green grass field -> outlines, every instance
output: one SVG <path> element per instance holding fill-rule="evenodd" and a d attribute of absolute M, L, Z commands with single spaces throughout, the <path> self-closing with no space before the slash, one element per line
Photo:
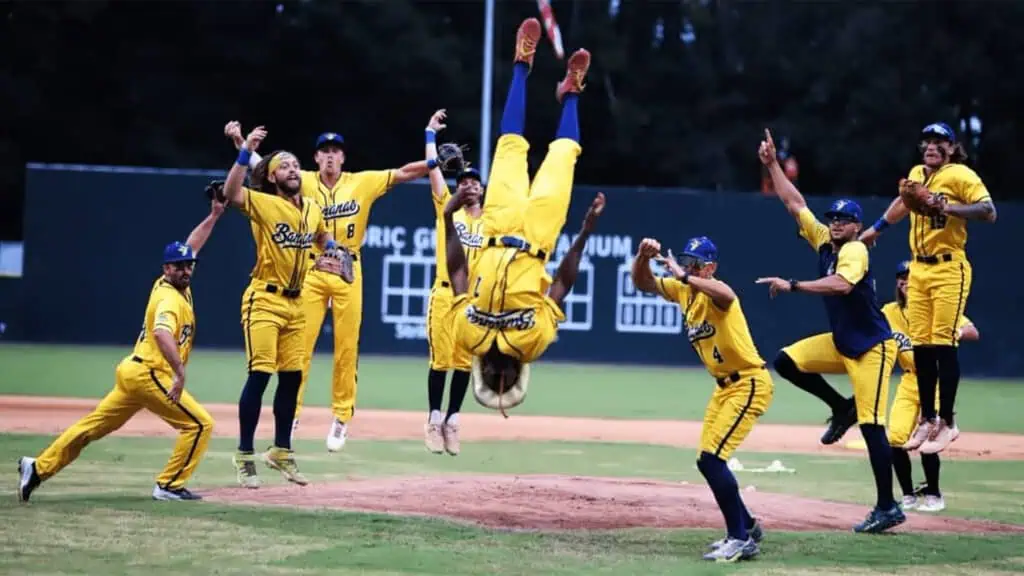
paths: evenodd
<path fill-rule="evenodd" d="M 727 567 L 708 565 L 699 558 L 707 543 L 720 536 L 721 530 L 631 530 L 522 533 L 482 529 L 440 520 L 354 513 L 150 501 L 153 476 L 167 458 L 170 439 L 110 437 L 87 448 L 80 459 L 38 490 L 31 506 L 18 505 L 14 496 L 14 463 L 17 456 L 36 453 L 52 439 L 45 436 L 0 434 L 0 462 L 9 462 L 8 481 L 0 485 L 0 574 L 183 574 L 572 574 L 1015 574 L 1024 571 L 1021 535 L 966 535 L 906 534 L 872 537 L 843 532 L 803 533 L 770 531 L 757 561 Z M 590 476 L 625 476 L 701 483 L 690 449 L 622 444 L 493 442 L 468 445 L 457 459 L 426 454 L 420 442 L 352 441 L 341 454 L 328 455 L 319 441 L 298 442 L 304 471 L 318 482 L 341 481 L 348 477 L 486 473 L 551 473 Z M 700 371 L 635 368 L 549 365 L 538 366 L 536 384 L 521 413 L 629 418 L 699 419 L 712 385 Z M 0 345 L 0 393 L 98 397 L 110 387 L 114 364 L 126 353 L 122 349 L 12 346 Z M 753 483 L 759 492 L 775 492 L 842 501 L 867 502 L 873 493 L 867 459 L 786 454 L 743 454 L 737 454 L 749 467 L 780 459 L 796 474 L 736 473 L 742 487 Z M 943 488 L 949 508 L 942 514 L 1024 524 L 1024 462 L 943 461 Z M 425 360 L 362 358 L 360 365 L 360 408 L 423 410 Z M 1024 433 L 1024 423 L 1014 416 L 1024 385 L 1008 381 L 966 381 L 958 405 L 962 429 Z M 239 354 L 197 351 L 190 366 L 190 388 L 203 402 L 234 402 L 243 378 Z M 826 416 L 814 400 L 781 381 L 765 422 L 818 424 Z M 233 484 L 231 439 L 215 439 L 190 486 L 198 490 Z M 316 359 L 309 403 L 324 404 L 329 361 L 324 356 Z M 573 402 L 586 387 L 595 402 L 583 407 Z M 279 477 L 264 475 L 266 483 L 282 483 Z M 469 411 L 481 410 L 469 399 Z"/>

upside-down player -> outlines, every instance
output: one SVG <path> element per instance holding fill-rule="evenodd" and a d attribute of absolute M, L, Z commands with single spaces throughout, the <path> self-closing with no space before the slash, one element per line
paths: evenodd
<path fill-rule="evenodd" d="M 704 555 L 705 559 L 731 563 L 757 555 L 763 534 L 759 525 L 746 508 L 740 495 L 737 480 L 726 463 L 750 432 L 758 418 L 764 414 L 773 399 L 773 381 L 754 343 L 738 298 L 730 286 L 714 277 L 718 259 L 717 249 L 707 236 L 688 240 L 678 263 L 669 250 L 668 257 L 662 256 L 660 242 L 646 237 L 640 244 L 632 268 L 632 280 L 638 290 L 659 295 L 666 300 L 678 304 L 683 314 L 688 340 L 717 384 L 705 411 L 698 454 L 697 467 L 708 483 L 725 519 L 727 530 L 727 537 L 712 544 L 712 551 Z M 670 269 L 673 278 L 655 278 L 649 267 L 652 258 Z"/>
<path fill-rule="evenodd" d="M 939 453 L 960 435 L 954 420 L 955 401 L 960 377 L 958 350 L 958 322 L 965 308 L 972 281 L 972 267 L 966 255 L 967 220 L 996 222 L 997 214 L 991 196 L 979 176 L 965 164 L 968 155 L 956 140 L 953 130 L 945 123 L 932 123 L 921 131 L 922 163 L 911 168 L 907 181 L 922 185 L 933 193 L 930 215 L 912 214 L 898 196 L 878 221 L 860 236 L 865 243 L 872 243 L 885 228 L 910 214 L 909 240 L 911 256 L 907 314 L 922 407 L 919 425 L 906 445 L 908 449 L 920 448 L 923 453 Z M 939 410 L 935 410 L 936 382 L 940 392 Z"/>
<path fill-rule="evenodd" d="M 913 509 L 924 512 L 937 512 L 946 508 L 939 484 L 940 459 L 937 453 L 921 453 L 921 462 L 926 481 L 922 488 L 916 491 L 913 484 L 909 451 L 904 448 L 918 422 L 921 406 L 914 361 L 913 349 L 909 335 L 909 318 L 907 312 L 907 290 L 911 267 L 910 261 L 902 261 L 897 270 L 896 299 L 881 308 L 889 323 L 899 347 L 899 363 L 903 372 L 889 415 L 889 441 L 893 449 L 893 459 L 894 471 L 903 493 L 902 505 L 904 510 Z M 976 341 L 981 337 L 975 326 L 965 315 L 961 315 L 958 325 L 958 341 Z"/>
<path fill-rule="evenodd" d="M 800 234 L 817 254 L 819 279 L 809 281 L 786 280 L 778 277 L 758 278 L 757 284 L 768 284 L 772 297 L 784 291 L 822 295 L 832 332 L 814 335 L 783 348 L 776 357 L 774 367 L 780 375 L 802 389 L 818 397 L 833 409 L 831 424 L 821 440 L 825 445 L 836 442 L 854 422 L 858 422 L 868 450 L 877 490 L 876 505 L 865 520 L 853 528 L 857 532 L 878 533 L 905 522 L 906 517 L 893 497 L 892 451 L 886 435 L 885 422 L 890 376 L 897 357 L 897 347 L 888 324 L 877 302 L 867 248 L 857 237 L 861 230 L 862 212 L 858 203 L 848 199 L 837 199 L 825 214 L 829 222 L 827 226 L 818 221 L 795 186 L 790 182 L 779 165 L 770 133 L 765 129 L 766 138 L 760 145 L 759 158 L 769 169 L 779 198 L 799 224 Z M 843 374 L 849 375 L 853 390 L 853 405 L 839 394 L 820 374 Z"/>
<path fill-rule="evenodd" d="M 360 252 L 373 204 L 394 186 L 425 176 L 427 172 L 426 161 L 410 162 L 396 169 L 343 172 L 345 160 L 345 141 L 339 133 L 325 132 L 316 139 L 314 159 L 319 171 L 300 170 L 301 194 L 318 204 L 329 232 L 339 245 L 347 249 L 353 257 L 355 281 L 351 283 L 342 282 L 335 274 L 318 270 L 313 265 L 321 252 L 315 245 L 308 256 L 309 270 L 305 277 L 301 299 L 306 320 L 303 371 L 293 426 L 297 427 L 303 404 L 312 358 L 328 306 L 332 310 L 333 330 L 333 371 L 331 383 L 331 407 L 334 419 L 326 437 L 327 450 L 334 452 L 343 449 L 347 436 L 347 425 L 354 414 L 357 389 L 358 344 L 361 327 L 363 286 Z M 239 148 L 242 142 L 241 129 L 237 122 L 229 122 L 224 131 Z M 253 153 L 250 159 L 250 168 L 261 161 L 260 155 Z"/>
<path fill-rule="evenodd" d="M 114 387 L 91 412 L 69 428 L 35 458 L 23 457 L 19 460 L 19 500 L 28 501 L 31 494 L 39 485 L 73 462 L 87 445 L 119 429 L 140 410 L 145 409 L 155 414 L 180 432 L 167 465 L 157 477 L 152 496 L 155 500 L 200 500 L 200 496 L 188 490 L 185 486 L 205 453 L 213 430 L 214 420 L 204 407 L 185 389 L 186 375 L 185 370 L 193 345 L 196 327 L 190 284 L 197 256 L 206 242 L 224 208 L 220 202 L 213 200 L 210 214 L 191 233 L 185 243 L 174 242 L 166 246 L 163 253 L 163 273 L 153 284 L 147 304 L 142 328 L 131 355 L 124 358 L 116 367 Z"/>
<path fill-rule="evenodd" d="M 483 216 L 484 246 L 471 274 L 454 221 L 454 213 L 479 198 L 471 189 L 457 190 L 444 211 L 449 276 L 455 297 L 450 318 L 456 332 L 457 344 L 473 354 L 471 379 L 476 400 L 482 405 L 502 411 L 522 403 L 528 388 L 530 363 L 540 357 L 555 338 L 558 324 L 566 319 L 561 306 L 575 280 L 585 244 L 606 204 L 602 193 L 593 200 L 580 233 L 561 262 L 553 281 L 545 268 L 566 219 L 571 198 L 575 163 L 580 152 L 577 102 L 590 61 L 590 53 L 579 49 L 568 59 L 566 76 L 556 87 L 556 97 L 562 104 L 561 123 L 531 186 L 527 166 L 528 143 L 524 137 L 526 84 L 542 29 L 537 18 L 526 19 L 517 31 L 513 75 L 501 122 L 501 133 L 496 148 Z"/>
<path fill-rule="evenodd" d="M 426 156 L 436 218 L 435 277 L 428 304 L 427 339 L 429 354 L 428 395 L 428 420 L 425 426 L 425 445 L 430 452 L 457 455 L 460 449 L 458 416 L 469 384 L 472 357 L 464 347 L 456 346 L 455 332 L 449 314 L 455 297 L 448 279 L 444 217 L 444 209 L 451 197 L 438 158 L 436 133 L 444 129 L 445 110 L 439 110 L 431 119 L 426 130 Z M 457 233 L 466 252 L 468 270 L 473 270 L 482 245 L 482 209 L 479 201 L 474 200 L 453 215 Z M 459 166 L 455 166 L 457 190 L 469 191 L 475 199 L 482 193 L 481 176 L 477 170 L 462 166 L 460 161 Z M 441 412 L 446 378 L 448 370 L 452 371 L 448 407 L 443 419 Z"/>
<path fill-rule="evenodd" d="M 303 486 L 308 482 L 298 469 L 291 446 L 291 433 L 305 358 L 304 344 L 306 320 L 300 295 L 307 272 L 310 249 L 316 244 L 327 254 L 317 260 L 317 266 L 338 248 L 326 228 L 318 205 L 300 194 L 300 163 L 290 152 L 276 151 L 263 158 L 253 171 L 252 180 L 258 189 L 242 187 L 252 154 L 266 136 L 266 130 L 258 128 L 249 134 L 228 174 L 224 188 L 225 197 L 248 217 L 256 246 L 256 262 L 242 299 L 241 316 L 246 348 L 248 377 L 239 400 L 240 440 L 234 459 L 239 483 L 246 488 L 258 488 L 259 482 L 255 466 L 254 438 L 260 415 L 263 396 L 272 373 L 278 372 L 278 385 L 274 396 L 275 444 L 262 456 L 265 464 L 281 473 L 288 480 Z"/>

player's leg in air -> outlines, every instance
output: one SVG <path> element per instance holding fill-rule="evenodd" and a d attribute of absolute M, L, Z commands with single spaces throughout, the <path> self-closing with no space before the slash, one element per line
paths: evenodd
<path fill-rule="evenodd" d="M 857 420 L 856 406 L 853 397 L 845 398 L 823 378 L 822 374 L 842 374 L 846 372 L 841 359 L 832 342 L 831 334 L 825 333 L 807 338 L 784 348 L 779 352 L 774 361 L 774 369 L 778 374 L 798 387 L 818 398 L 831 409 L 832 415 L 828 420 L 828 426 L 819 441 L 825 445 L 835 444 Z"/>

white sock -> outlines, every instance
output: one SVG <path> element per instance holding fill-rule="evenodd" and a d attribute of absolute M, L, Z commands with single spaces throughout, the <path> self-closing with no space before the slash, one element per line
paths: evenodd
<path fill-rule="evenodd" d="M 447 419 L 446 423 L 450 424 L 451 425 L 457 425 L 458 423 L 458 413 L 457 413 L 450 415 Z"/>
<path fill-rule="evenodd" d="M 431 410 L 429 417 L 429 424 L 442 424 L 442 419 L 441 412 L 438 410 Z"/>

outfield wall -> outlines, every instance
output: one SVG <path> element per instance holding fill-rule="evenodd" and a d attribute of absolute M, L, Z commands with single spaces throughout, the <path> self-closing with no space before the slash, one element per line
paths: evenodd
<path fill-rule="evenodd" d="M 637 294 L 629 281 L 629 261 L 641 237 L 652 236 L 678 249 L 689 235 L 710 235 L 720 247 L 720 278 L 730 283 L 740 297 L 758 347 L 769 362 L 779 348 L 795 340 L 828 329 L 821 300 L 809 295 L 785 295 L 773 301 L 754 280 L 763 274 L 810 279 L 816 275 L 815 255 L 797 234 L 795 224 L 778 201 L 755 194 L 732 194 L 687 190 L 605 189 L 609 204 L 589 247 L 558 339 L 544 357 L 551 360 L 694 365 L 697 359 L 685 340 L 680 314 L 676 308 Z M 30 165 L 27 174 L 24 278 L 6 279 L 0 289 L 6 331 L 0 338 L 35 342 L 131 345 L 138 332 L 149 290 L 165 243 L 183 239 L 209 210 L 202 191 L 214 174 L 201 171 L 154 171 L 72 166 Z M 397 186 L 373 207 L 363 252 L 364 302 L 361 349 L 365 353 L 427 356 L 424 321 L 433 272 L 434 216 L 428 186 L 419 183 Z M 1002 263 L 1024 242 L 1023 205 L 999 205 L 1000 220 L 995 226 L 972 223 L 968 248 L 974 265 L 974 284 L 966 313 L 978 324 L 983 342 L 964 346 L 963 373 L 982 376 L 1018 376 L 1024 373 L 1024 356 L 1016 339 L 1024 316 L 1016 305 L 1017 284 L 1007 279 Z M 241 299 L 254 258 L 253 243 L 246 220 L 232 210 L 219 223 L 197 266 L 193 287 L 198 318 L 197 347 L 242 348 Z M 895 264 L 907 255 L 907 223 L 890 230 L 871 256 L 882 302 L 892 298 Z M 579 186 L 576 190 L 565 231 L 575 232 L 596 188 Z M 872 219 L 886 208 L 888 198 L 861 199 L 866 215 Z M 318 348 L 330 348 L 331 326 L 326 322 Z M 811 207 L 819 214 L 830 198 L 809 198 Z M 561 239 L 552 267 L 568 247 L 571 236 Z"/>

